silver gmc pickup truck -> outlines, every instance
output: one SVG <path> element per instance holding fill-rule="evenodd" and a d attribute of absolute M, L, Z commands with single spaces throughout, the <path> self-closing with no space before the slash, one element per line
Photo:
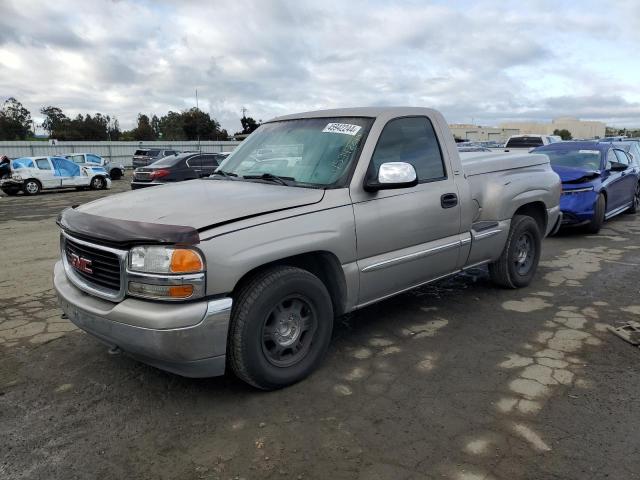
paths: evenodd
<path fill-rule="evenodd" d="M 462 161 L 443 115 L 432 109 L 395 107 L 338 109 L 297 114 L 269 120 L 243 142 L 210 178 L 113 195 L 60 213 L 62 259 L 55 265 L 54 282 L 63 310 L 70 320 L 111 347 L 149 364 L 188 377 L 220 376 L 228 366 L 241 379 L 261 389 L 277 389 L 305 378 L 320 364 L 330 342 L 334 317 L 472 267 L 487 263 L 492 280 L 503 288 L 527 287 L 536 272 L 543 238 L 559 226 L 561 184 L 544 154 L 472 154 Z"/>

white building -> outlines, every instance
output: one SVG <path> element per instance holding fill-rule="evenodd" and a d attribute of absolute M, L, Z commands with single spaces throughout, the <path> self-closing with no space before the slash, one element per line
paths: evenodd
<path fill-rule="evenodd" d="M 453 124 L 449 125 L 452 132 L 455 137 L 461 139 L 475 141 L 490 141 L 505 142 L 510 136 L 519 134 L 520 130 L 516 128 L 503 128 L 483 126 L 468 124 Z"/>
<path fill-rule="evenodd" d="M 606 125 L 602 122 L 594 121 L 583 121 L 573 117 L 559 117 L 551 121 L 551 123 L 531 122 L 505 122 L 501 124 L 502 128 L 520 129 L 520 133 L 525 134 L 529 133 L 533 134 L 552 135 L 555 130 L 560 130 L 565 129 L 569 131 L 573 138 L 580 139 L 601 138 L 605 136 Z"/>

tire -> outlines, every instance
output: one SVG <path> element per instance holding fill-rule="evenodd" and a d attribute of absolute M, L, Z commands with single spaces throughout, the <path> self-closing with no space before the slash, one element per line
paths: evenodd
<path fill-rule="evenodd" d="M 37 180 L 33 179 L 29 179 L 24 181 L 22 189 L 25 194 L 31 196 L 39 194 L 42 188 L 41 184 Z"/>
<path fill-rule="evenodd" d="M 256 274 L 239 291 L 234 303 L 228 337 L 227 356 L 231 368 L 240 379 L 253 386 L 265 390 L 278 389 L 297 382 L 311 374 L 321 363 L 330 343 L 333 324 L 333 311 L 332 302 L 326 287 L 318 277 L 303 269 L 286 266 L 277 266 Z"/>
<path fill-rule="evenodd" d="M 603 194 L 599 194 L 596 203 L 594 211 L 594 215 L 591 221 L 586 225 L 585 229 L 587 233 L 593 234 L 597 234 L 600 230 L 605 220 L 606 200 Z"/>
<path fill-rule="evenodd" d="M 104 178 L 97 176 L 91 180 L 90 187 L 93 190 L 98 190 L 105 189 L 106 187 L 106 182 Z"/>
<path fill-rule="evenodd" d="M 18 188 L 8 188 L 4 189 L 3 187 L 2 192 L 8 196 L 15 196 L 19 193 L 20 189 Z"/>
<path fill-rule="evenodd" d="M 637 185 L 636 183 L 636 188 L 634 194 L 632 206 L 626 211 L 626 213 L 633 214 L 637 213 L 640 209 L 640 183 L 638 183 Z"/>
<path fill-rule="evenodd" d="M 109 172 L 112 180 L 118 180 L 122 178 L 123 174 L 123 172 L 119 169 L 114 169 Z"/>
<path fill-rule="evenodd" d="M 540 257 L 542 236 L 538 224 L 532 217 L 524 215 L 515 215 L 512 220 L 506 244 L 500 258 L 488 266 L 491 279 L 495 284 L 504 288 L 520 288 L 528 286 L 534 277 Z"/>

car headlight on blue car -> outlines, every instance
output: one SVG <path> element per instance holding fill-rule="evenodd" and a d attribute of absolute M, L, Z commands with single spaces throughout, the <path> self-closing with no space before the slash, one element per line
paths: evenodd
<path fill-rule="evenodd" d="M 200 253 L 193 249 L 165 246 L 138 246 L 131 249 L 128 262 L 128 290 L 131 295 L 147 298 L 170 300 L 181 300 L 202 297 L 205 293 L 205 266 L 204 261 Z"/>
<path fill-rule="evenodd" d="M 567 195 L 581 193 L 587 192 L 594 191 L 594 187 L 590 185 L 590 187 L 579 188 L 573 189 L 563 189 L 562 193 L 563 195 Z"/>

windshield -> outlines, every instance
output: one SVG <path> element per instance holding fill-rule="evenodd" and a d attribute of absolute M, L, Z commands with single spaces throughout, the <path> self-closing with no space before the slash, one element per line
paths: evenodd
<path fill-rule="evenodd" d="M 325 187 L 334 187 L 343 185 L 359 148 L 365 138 L 374 119 L 359 117 L 336 117 L 332 118 L 314 118 L 275 122 L 264 124 L 243 142 L 236 149 L 221 165 L 219 170 L 241 176 L 273 175 L 293 179 L 294 184 L 306 184 Z"/>
<path fill-rule="evenodd" d="M 149 151 L 147 150 L 140 150 L 140 149 L 135 151 L 134 155 L 138 156 L 142 156 L 147 155 Z"/>
<path fill-rule="evenodd" d="M 580 150 L 540 150 L 540 153 L 546 154 L 549 158 L 552 166 L 556 166 L 594 170 L 599 170 L 601 163 L 601 152 L 598 150 L 592 150 L 582 149 Z"/>

